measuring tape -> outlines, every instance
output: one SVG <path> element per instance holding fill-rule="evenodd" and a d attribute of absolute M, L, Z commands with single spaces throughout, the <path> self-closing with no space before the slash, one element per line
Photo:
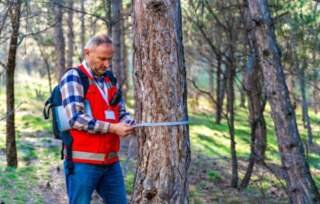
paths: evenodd
<path fill-rule="evenodd" d="M 170 126 L 185 125 L 189 124 L 189 121 L 187 120 L 183 121 L 179 121 L 169 122 L 142 122 L 138 124 L 133 125 L 132 127 L 136 128 L 137 127 L 149 127 L 166 126 Z"/>

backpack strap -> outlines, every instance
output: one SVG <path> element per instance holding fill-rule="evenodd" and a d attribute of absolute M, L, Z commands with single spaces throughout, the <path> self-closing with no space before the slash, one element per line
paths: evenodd
<path fill-rule="evenodd" d="M 71 67 L 67 69 L 66 72 L 70 71 L 68 70 L 73 70 L 77 71 L 80 78 L 81 84 L 83 85 L 84 95 L 85 96 L 87 92 L 89 85 L 89 80 L 85 73 L 83 73 L 79 67 Z"/>

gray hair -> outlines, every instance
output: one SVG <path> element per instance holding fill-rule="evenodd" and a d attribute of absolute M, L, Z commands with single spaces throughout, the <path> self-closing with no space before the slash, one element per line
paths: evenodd
<path fill-rule="evenodd" d="M 85 46 L 85 48 L 92 48 L 98 46 L 102 44 L 112 44 L 112 40 L 105 34 L 100 34 L 102 35 L 98 35 L 90 38 Z"/>

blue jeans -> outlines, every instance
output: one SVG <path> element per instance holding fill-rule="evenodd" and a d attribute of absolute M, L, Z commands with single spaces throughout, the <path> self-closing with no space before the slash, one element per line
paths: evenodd
<path fill-rule="evenodd" d="M 64 165 L 66 180 L 67 193 L 69 198 L 69 204 L 89 204 L 94 190 L 101 196 L 106 204 L 127 204 L 126 194 L 124 182 L 120 164 L 119 162 L 109 165 L 95 165 L 79 163 L 74 163 L 74 173 L 68 176 L 68 170 L 66 167 L 66 161 Z"/>

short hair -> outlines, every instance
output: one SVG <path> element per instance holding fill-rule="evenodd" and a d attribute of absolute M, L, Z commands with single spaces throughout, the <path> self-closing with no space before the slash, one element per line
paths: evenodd
<path fill-rule="evenodd" d="M 102 44 L 108 44 L 112 45 L 112 41 L 108 35 L 104 34 L 99 34 L 101 35 L 97 35 L 90 38 L 85 46 L 85 48 L 92 48 L 98 46 Z"/>

